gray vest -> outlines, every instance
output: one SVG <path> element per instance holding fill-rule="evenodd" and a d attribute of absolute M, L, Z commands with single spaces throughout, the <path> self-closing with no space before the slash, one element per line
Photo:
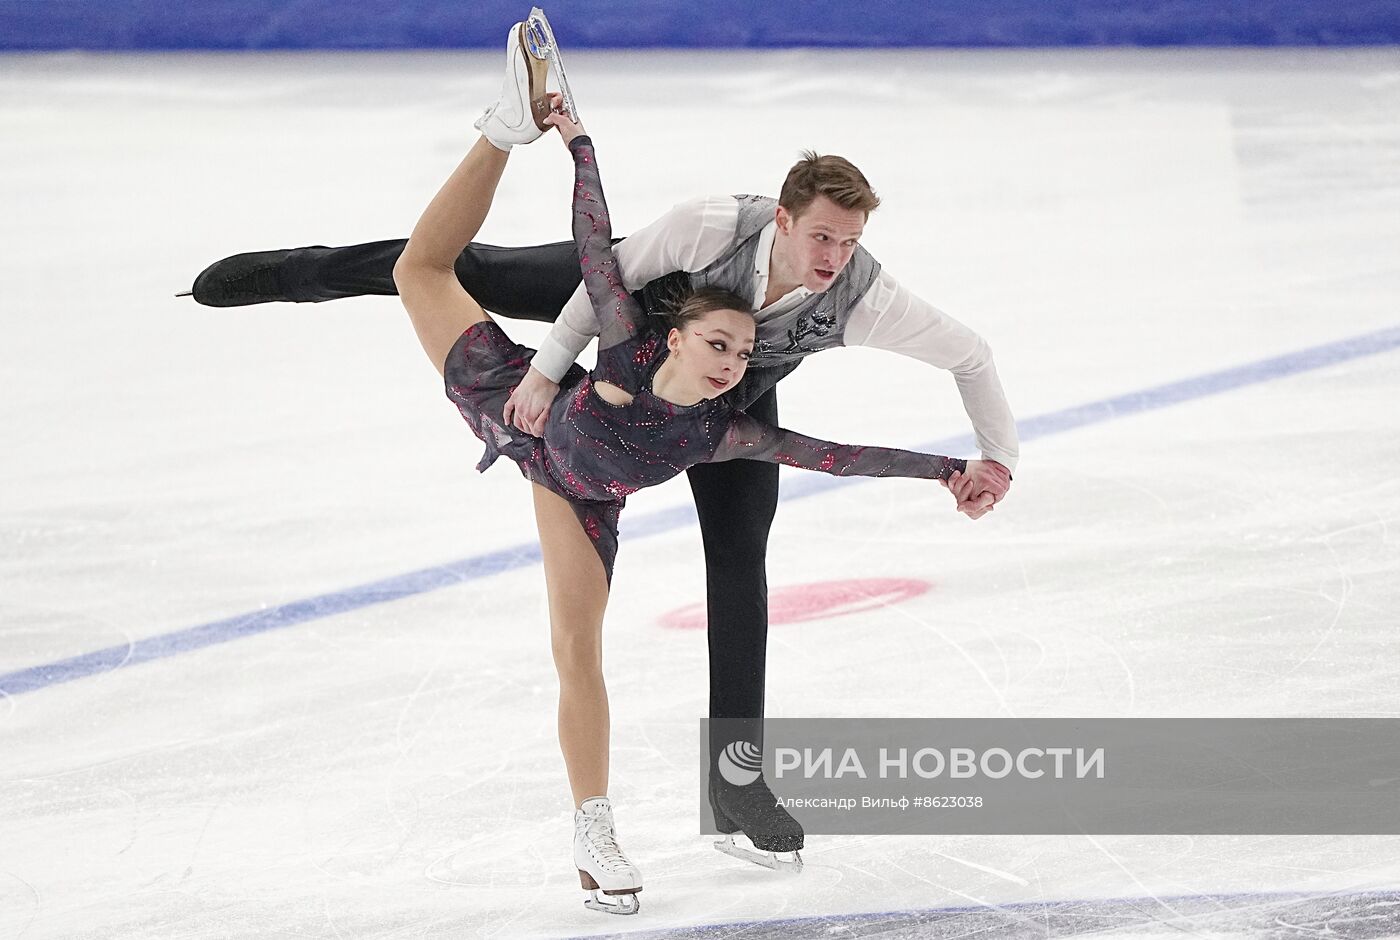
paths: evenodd
<path fill-rule="evenodd" d="M 824 349 L 844 345 L 844 334 L 851 311 L 873 285 L 881 266 L 863 247 L 857 247 L 850 261 L 826 291 L 812 294 L 801 303 L 783 314 L 759 319 L 754 353 L 750 360 L 750 367 L 795 366 L 802 357 Z M 761 231 L 774 217 L 778 201 L 770 197 L 737 194 L 738 210 L 734 242 L 730 249 L 703 270 L 690 274 L 691 287 L 716 286 L 731 290 L 744 297 L 751 296 L 758 241 Z"/>

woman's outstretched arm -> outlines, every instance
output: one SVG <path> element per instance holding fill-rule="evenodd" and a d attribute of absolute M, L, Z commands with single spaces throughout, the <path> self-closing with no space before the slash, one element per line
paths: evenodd
<path fill-rule="evenodd" d="M 750 459 L 783 464 L 840 476 L 895 476 L 938 480 L 952 491 L 959 504 L 959 510 L 975 520 L 991 511 L 994 500 L 1003 497 L 1009 487 L 1010 473 L 1004 466 L 994 461 L 960 459 L 891 448 L 839 444 L 803 435 L 767 424 L 740 413 L 734 416 L 711 462 L 739 459 Z"/>
<path fill-rule="evenodd" d="M 612 247 L 611 224 L 592 141 L 582 126 L 564 114 L 556 112 L 545 121 L 557 127 L 575 162 L 575 184 L 573 194 L 573 232 L 585 286 L 599 327 L 599 351 L 633 338 L 646 316 L 645 311 L 626 289 Z"/>
<path fill-rule="evenodd" d="M 394 269 L 394 281 L 420 341 L 431 362 L 441 374 L 449 351 L 467 327 L 488 318 L 481 306 L 462 288 L 454 269 L 456 259 L 479 230 L 489 210 L 508 155 L 483 138 L 479 139 L 424 211 Z"/>
<path fill-rule="evenodd" d="M 732 421 L 711 462 L 735 459 L 748 459 L 778 463 L 839 476 L 895 476 L 949 481 L 955 473 L 967 473 L 969 461 L 893 448 L 838 444 L 769 425 L 739 413 Z M 1002 483 L 1003 492 L 1010 480 L 1008 476 Z"/>

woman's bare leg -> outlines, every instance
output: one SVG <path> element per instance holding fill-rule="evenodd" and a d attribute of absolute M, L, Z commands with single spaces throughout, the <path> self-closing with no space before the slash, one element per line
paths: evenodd
<path fill-rule="evenodd" d="M 490 209 L 496 189 L 509 155 L 481 137 L 425 209 L 394 268 L 394 280 L 423 348 L 438 371 L 442 372 L 447 355 L 466 328 L 489 317 L 478 303 L 460 285 L 454 267 L 457 257 L 476 235 Z"/>
<path fill-rule="evenodd" d="M 534 501 L 549 601 L 552 649 L 560 684 L 558 731 L 576 809 L 586 799 L 607 794 L 609 766 L 609 708 L 602 670 L 602 626 L 609 590 L 603 563 L 565 498 L 534 483 Z"/>

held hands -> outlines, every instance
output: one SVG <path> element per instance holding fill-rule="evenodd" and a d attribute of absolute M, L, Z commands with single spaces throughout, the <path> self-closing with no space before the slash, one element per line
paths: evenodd
<path fill-rule="evenodd" d="M 955 471 L 948 481 L 939 482 L 951 491 L 957 500 L 957 510 L 976 520 L 992 510 L 994 505 L 1005 496 L 1011 482 L 1009 470 L 999 462 L 987 460 L 969 460 L 966 474 Z"/>
<path fill-rule="evenodd" d="M 563 100 L 562 95 L 556 92 L 549 92 L 549 98 L 552 112 L 544 119 L 544 123 L 557 128 L 566 147 L 577 137 L 587 133 L 581 124 L 573 120 L 563 109 Z"/>
<path fill-rule="evenodd" d="M 503 415 L 505 422 L 535 437 L 543 437 L 550 406 L 559 389 L 559 385 L 548 379 L 534 367 L 530 367 L 521 382 L 512 392 L 503 409 Z"/>

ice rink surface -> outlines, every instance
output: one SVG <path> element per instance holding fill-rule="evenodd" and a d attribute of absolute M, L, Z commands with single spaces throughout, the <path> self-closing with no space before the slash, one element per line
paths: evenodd
<path fill-rule="evenodd" d="M 510 466 L 474 473 L 481 447 L 447 402 L 394 298 L 214 311 L 174 298 L 208 262 L 236 251 L 401 237 L 473 138 L 470 124 L 499 87 L 499 54 L 0 56 L 0 689 L 0 924 L 0 938 L 420 938 L 645 932 L 645 936 L 1040 936 L 1375 937 L 1400 935 L 1400 837 L 808 837 L 804 873 L 789 878 L 719 855 L 698 832 L 698 719 L 706 711 L 706 635 L 672 616 L 704 599 L 703 561 L 683 479 L 630 501 L 606 632 L 619 835 L 646 878 L 640 915 L 624 919 L 584 910 L 571 858 L 571 805 L 554 734 L 554 679 L 527 486 Z M 696 194 L 774 191 L 802 147 L 850 156 L 884 197 L 864 242 L 902 282 L 986 336 L 1026 438 L 1013 490 L 994 514 L 972 523 L 938 486 L 892 479 L 837 486 L 787 469 L 768 567 L 776 605 L 832 582 L 894 577 L 928 585 L 917 595 L 773 624 L 769 638 L 770 716 L 1390 716 L 1400 715 L 1400 348 L 1400 52 L 1354 51 L 801 52 L 568 54 L 571 78 L 598 154 L 619 233 Z M 834 440 L 927 448 L 969 432 L 951 376 L 888 354 L 852 348 L 815 356 L 781 386 L 783 425 Z M 569 160 L 556 140 L 516 150 L 482 241 L 521 245 L 568 238 Z M 233 637 L 261 613 L 292 625 Z M 544 327 L 507 322 L 512 337 L 535 345 Z"/>

